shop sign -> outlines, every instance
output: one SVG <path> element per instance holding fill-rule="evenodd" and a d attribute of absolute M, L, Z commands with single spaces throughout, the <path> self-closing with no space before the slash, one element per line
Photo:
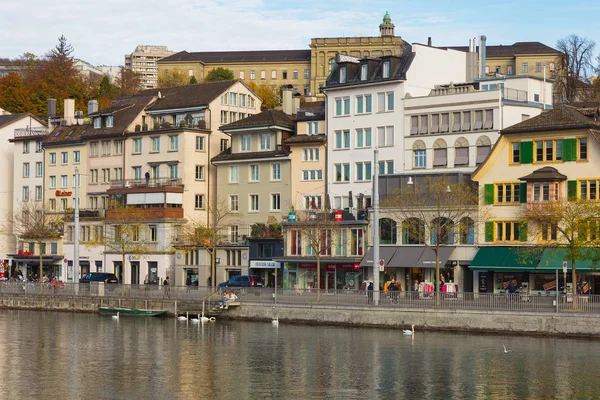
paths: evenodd
<path fill-rule="evenodd" d="M 250 268 L 278 268 L 280 267 L 280 263 L 275 261 L 257 261 L 254 260 L 250 261 Z"/>
<path fill-rule="evenodd" d="M 33 256 L 34 254 L 34 252 L 28 251 L 19 250 L 18 253 L 19 256 Z"/>
<path fill-rule="evenodd" d="M 70 196 L 72 195 L 72 191 L 66 191 L 56 190 L 55 195 L 55 196 L 60 197 L 65 197 Z"/>
<path fill-rule="evenodd" d="M 543 285 L 543 287 L 545 291 L 549 291 L 556 288 L 556 281 L 551 281 L 553 282 L 549 282 Z"/>

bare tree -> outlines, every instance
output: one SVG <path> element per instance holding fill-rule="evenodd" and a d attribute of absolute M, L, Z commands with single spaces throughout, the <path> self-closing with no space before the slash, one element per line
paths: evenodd
<path fill-rule="evenodd" d="M 42 201 L 30 201 L 28 202 L 23 202 L 20 210 L 9 216 L 7 226 L 12 226 L 12 232 L 20 241 L 34 241 L 39 252 L 39 274 L 40 280 L 43 275 L 43 247 L 48 240 L 55 240 L 60 238 L 63 233 L 63 215 L 52 212 Z M 9 229 L 3 229 L 8 234 Z"/>
<path fill-rule="evenodd" d="M 401 221 L 402 230 L 408 242 L 423 245 L 431 249 L 435 253 L 436 259 L 435 275 L 436 279 L 435 286 L 436 292 L 440 293 L 440 248 L 447 246 L 452 246 L 455 242 L 455 234 L 459 233 L 463 237 L 473 237 L 476 221 L 482 216 L 478 210 L 479 197 L 477 187 L 471 184 L 463 183 L 450 184 L 443 177 L 437 176 L 428 177 L 424 176 L 424 185 L 416 182 L 400 192 L 385 199 L 382 205 L 384 209 L 381 213 L 392 216 L 397 220 Z"/>
<path fill-rule="evenodd" d="M 594 71 L 593 60 L 593 55 L 595 44 L 593 40 L 573 34 L 568 36 L 557 41 L 556 47 L 562 54 L 558 59 L 558 64 L 556 70 L 556 76 L 555 89 L 559 99 L 563 99 L 568 102 L 583 101 L 587 100 L 591 96 L 588 89 L 592 87 L 590 84 L 590 73 Z"/>

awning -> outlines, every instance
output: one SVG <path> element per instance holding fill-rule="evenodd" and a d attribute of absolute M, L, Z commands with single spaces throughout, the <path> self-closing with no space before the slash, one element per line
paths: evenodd
<path fill-rule="evenodd" d="M 554 273 L 556 269 L 562 272 L 563 261 L 567 261 L 567 270 L 571 273 L 572 262 L 568 258 L 567 249 L 557 248 L 553 248 L 551 249 L 544 249 L 543 254 L 537 268 L 538 272 L 550 272 Z M 596 254 L 592 250 L 587 259 L 579 260 L 575 260 L 576 268 L 577 272 L 600 272 L 597 268 L 598 261 L 590 260 L 598 257 L 600 253 Z M 582 250 L 582 255 L 585 255 L 585 250 Z"/>
<path fill-rule="evenodd" d="M 423 252 L 415 266 L 415 267 L 420 268 L 436 268 L 436 258 L 434 250 L 426 247 Z M 444 267 L 453 251 L 455 247 L 451 246 L 441 246 L 438 251 L 439 251 L 439 257 L 440 267 Z"/>
<path fill-rule="evenodd" d="M 469 267 L 471 270 L 495 271 L 528 272 L 535 272 L 538 264 L 540 262 L 542 251 L 539 249 L 523 247 L 505 246 L 491 246 L 487 247 L 480 247 Z"/>
<path fill-rule="evenodd" d="M 390 265 L 391 260 L 396 252 L 399 246 L 379 246 L 379 253 L 380 259 L 384 260 L 386 266 Z M 366 256 L 361 260 L 360 267 L 373 267 L 373 249 L 371 246 Z"/>
<path fill-rule="evenodd" d="M 436 264 L 436 259 L 434 250 L 424 246 L 397 246 L 394 256 L 386 266 L 390 267 L 409 268 L 435 268 Z M 440 266 L 443 267 L 446 263 L 454 250 L 455 246 L 441 246 L 439 249 L 439 256 Z"/>

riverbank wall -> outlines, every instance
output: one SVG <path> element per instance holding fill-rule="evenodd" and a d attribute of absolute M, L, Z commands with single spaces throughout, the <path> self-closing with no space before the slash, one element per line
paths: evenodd
<path fill-rule="evenodd" d="M 427 308 L 395 308 L 368 306 L 351 306 L 259 303 L 243 302 L 238 306 L 229 308 L 218 315 L 217 319 L 264 321 L 268 322 L 275 318 L 279 319 L 280 324 L 303 324 L 385 328 L 394 329 L 409 329 L 414 323 L 416 331 L 446 331 L 484 333 L 533 335 L 600 338 L 600 315 L 595 314 L 561 311 L 561 313 L 517 311 L 456 310 Z M 167 298 L 161 299 L 102 298 L 91 296 L 0 295 L 0 309 L 9 309 L 97 313 L 100 306 L 166 310 L 171 316 L 187 312 L 194 314 L 202 310 L 202 302 L 177 300 Z M 209 305 L 205 305 L 208 314 Z"/>

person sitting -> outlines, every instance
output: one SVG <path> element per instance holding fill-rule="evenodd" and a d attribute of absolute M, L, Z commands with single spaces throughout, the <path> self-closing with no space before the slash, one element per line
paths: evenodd
<path fill-rule="evenodd" d="M 225 309 L 228 309 L 229 303 L 233 302 L 238 301 L 238 297 L 232 290 L 229 294 L 224 306 Z"/>
<path fill-rule="evenodd" d="M 218 307 L 222 309 L 226 304 L 229 299 L 228 292 L 226 291 L 224 291 L 222 297 L 223 298 L 219 301 L 220 305 L 220 306 Z"/>

